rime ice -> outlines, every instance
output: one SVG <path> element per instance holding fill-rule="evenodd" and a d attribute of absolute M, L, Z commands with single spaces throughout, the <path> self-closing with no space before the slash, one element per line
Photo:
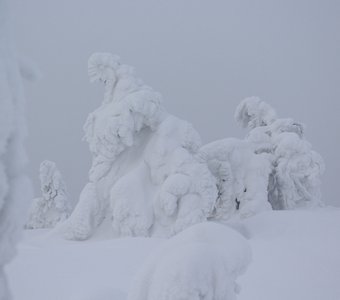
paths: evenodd
<path fill-rule="evenodd" d="M 54 162 L 45 160 L 40 164 L 40 176 L 42 197 L 34 199 L 30 210 L 29 217 L 26 227 L 31 229 L 44 228 L 52 228 L 60 222 L 65 220 L 70 215 L 72 208 L 67 195 L 66 187 L 61 175 Z"/>
<path fill-rule="evenodd" d="M 66 225 L 65 234 L 68 239 L 87 239 L 105 219 L 112 219 L 113 230 L 119 235 L 144 236 L 156 235 L 167 236 L 176 233 L 193 224 L 206 220 L 214 205 L 217 193 L 216 183 L 206 164 L 198 160 L 195 155 L 201 145 L 200 137 L 191 124 L 167 113 L 162 105 L 162 100 L 160 95 L 137 78 L 132 68 L 120 63 L 119 57 L 105 53 L 92 55 L 89 60 L 89 73 L 91 81 L 102 81 L 106 87 L 103 104 L 89 116 L 85 126 L 85 139 L 89 144 L 93 157 L 92 165 L 89 175 L 89 182 L 82 192 L 78 204 Z"/>
<path fill-rule="evenodd" d="M 271 164 L 271 172 L 269 177 L 268 194 L 268 200 L 274 209 L 291 209 L 305 207 L 313 207 L 322 205 L 321 196 L 321 183 L 320 178 L 324 168 L 324 164 L 322 158 L 317 152 L 313 151 L 311 145 L 304 138 L 304 125 L 291 119 L 283 119 L 277 118 L 274 110 L 266 103 L 255 97 L 251 97 L 242 101 L 236 110 L 235 119 L 244 127 L 248 127 L 250 130 L 246 139 L 253 145 L 255 153 L 260 154 L 268 153 L 267 157 Z"/>

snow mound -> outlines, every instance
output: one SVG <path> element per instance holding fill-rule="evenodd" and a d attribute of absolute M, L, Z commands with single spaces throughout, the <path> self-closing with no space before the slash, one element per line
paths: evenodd
<path fill-rule="evenodd" d="M 128 295 L 128 300 L 178 300 L 182 299 L 191 300 L 201 299 L 212 300 L 224 300 L 235 299 L 236 295 L 240 290 L 235 281 L 238 276 L 245 272 L 245 270 L 251 259 L 251 251 L 248 242 L 239 234 L 235 231 L 225 226 L 210 222 L 195 225 L 185 230 L 167 241 L 158 248 L 155 252 L 151 254 L 135 277 Z"/>

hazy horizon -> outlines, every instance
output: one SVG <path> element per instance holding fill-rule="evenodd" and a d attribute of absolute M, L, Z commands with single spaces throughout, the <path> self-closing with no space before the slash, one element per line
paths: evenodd
<path fill-rule="evenodd" d="M 69 191 L 73 199 L 77 198 L 86 181 L 91 159 L 87 144 L 81 141 L 83 134 L 82 127 L 88 114 L 101 104 L 104 88 L 99 85 L 90 85 L 87 76 L 87 59 L 94 52 L 111 52 L 119 55 L 124 63 L 132 65 L 143 80 L 163 95 L 165 105 L 169 112 L 192 123 L 201 135 L 204 142 L 233 136 L 243 138 L 247 132 L 239 128 L 233 118 L 234 111 L 239 101 L 248 96 L 258 96 L 274 107 L 280 117 L 291 117 L 306 124 L 306 138 L 325 159 L 326 171 L 323 177 L 323 195 L 327 202 L 340 205 L 340 201 L 337 197 L 337 176 L 340 169 L 339 153 L 340 105 L 340 32 L 340 2 L 336 1 L 223 1 L 115 1 L 104 0 L 92 1 L 71 1 L 15 0 L 12 11 L 12 20 L 18 52 L 33 59 L 45 75 L 39 82 L 26 84 L 29 137 L 26 143 L 30 160 L 29 173 L 34 182 L 36 195 L 40 195 L 38 173 L 40 162 L 45 159 L 54 160 L 64 176 Z"/>

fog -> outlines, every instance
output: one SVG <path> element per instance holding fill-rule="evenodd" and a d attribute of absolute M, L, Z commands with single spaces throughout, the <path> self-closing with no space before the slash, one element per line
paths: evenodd
<path fill-rule="evenodd" d="M 135 67 L 138 75 L 148 84 L 163 95 L 165 105 L 170 112 L 193 123 L 205 142 L 226 137 L 244 137 L 247 131 L 239 129 L 233 118 L 234 111 L 239 101 L 248 96 L 258 96 L 272 105 L 280 117 L 291 117 L 306 124 L 306 137 L 326 161 L 326 172 L 323 177 L 323 194 L 327 202 L 340 205 L 336 186 L 340 170 L 339 150 L 340 132 L 340 1 L 315 1 L 242 1 L 168 1 L 60 0 L 56 1 L 36 0 L 13 0 L 12 21 L 18 52 L 33 59 L 45 75 L 39 82 L 26 84 L 29 135 L 27 146 L 30 161 L 29 172 L 34 182 L 37 196 L 39 192 L 38 171 L 41 160 L 48 159 L 55 161 L 63 174 L 71 196 L 75 199 L 86 182 L 91 157 L 86 143 L 81 141 L 83 134 L 82 127 L 89 112 L 99 106 L 103 97 L 103 86 L 89 84 L 87 74 L 87 59 L 94 52 L 101 51 L 110 52 L 120 55 L 123 62 Z"/>

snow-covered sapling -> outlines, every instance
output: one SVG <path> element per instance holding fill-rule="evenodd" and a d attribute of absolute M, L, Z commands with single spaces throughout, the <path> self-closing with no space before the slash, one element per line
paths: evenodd
<path fill-rule="evenodd" d="M 54 162 L 46 160 L 40 164 L 40 176 L 42 196 L 33 200 L 28 220 L 26 227 L 31 229 L 44 228 L 52 228 L 58 223 L 65 220 L 70 215 L 72 207 L 68 197 L 65 184 L 61 175 Z"/>

